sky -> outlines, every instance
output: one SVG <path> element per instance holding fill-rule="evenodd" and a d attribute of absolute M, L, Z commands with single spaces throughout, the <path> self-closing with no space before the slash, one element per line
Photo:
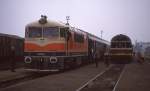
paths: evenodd
<path fill-rule="evenodd" d="M 101 31 L 103 31 L 102 36 L 102 38 L 107 40 L 110 41 L 115 35 L 120 34 L 124 34 L 130 37 L 133 43 L 136 41 L 150 42 L 150 0 L 0 0 L 0 33 L 12 34 L 24 37 L 25 30 L 25 26 L 29 23 L 36 20 L 39 20 L 40 16 L 43 15 L 47 15 L 48 19 L 58 21 L 66 22 L 66 16 L 70 16 L 70 22 L 69 20 L 70 25 L 81 29 L 85 31 L 93 34 L 97 36 L 101 37 Z"/>

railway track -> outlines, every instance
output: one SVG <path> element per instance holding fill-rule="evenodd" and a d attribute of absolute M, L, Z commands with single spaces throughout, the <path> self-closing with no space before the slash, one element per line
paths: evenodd
<path fill-rule="evenodd" d="M 11 80 L 1 81 L 0 82 L 0 89 L 3 88 L 9 87 L 9 86 L 17 84 L 23 82 L 35 79 L 49 75 L 49 73 L 42 74 L 34 73 L 25 73 L 21 75 L 21 76 Z"/>
<path fill-rule="evenodd" d="M 115 91 L 116 87 L 117 86 L 120 79 L 123 73 L 123 72 L 125 65 L 123 64 L 116 64 L 118 65 L 113 65 L 101 73 L 96 76 L 92 79 L 90 80 L 85 84 L 75 91 Z"/>

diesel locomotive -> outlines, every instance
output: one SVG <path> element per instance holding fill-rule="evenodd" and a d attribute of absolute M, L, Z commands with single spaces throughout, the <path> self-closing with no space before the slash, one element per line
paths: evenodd
<path fill-rule="evenodd" d="M 73 27 L 68 24 L 63 23 L 50 20 L 49 19 L 48 21 L 46 16 L 40 16 L 42 17 L 38 20 L 34 22 L 32 22 L 26 25 L 25 30 L 25 34 L 24 51 L 24 55 L 25 69 L 29 71 L 57 71 L 70 68 L 71 67 L 77 67 L 83 64 L 85 64 L 91 62 L 94 55 L 96 54 L 98 59 L 101 59 L 103 56 L 106 48 L 109 44 L 109 42 L 98 37 L 94 35 L 77 28 Z"/>
<path fill-rule="evenodd" d="M 120 34 L 115 36 L 111 39 L 111 43 L 110 48 L 108 55 L 110 56 L 108 56 L 110 61 L 113 63 L 128 63 L 132 62 L 133 58 L 133 48 L 131 40 L 129 37 L 123 34 Z"/>

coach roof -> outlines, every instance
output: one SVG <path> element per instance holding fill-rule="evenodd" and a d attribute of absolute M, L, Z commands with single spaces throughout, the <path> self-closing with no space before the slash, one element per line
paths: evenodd
<path fill-rule="evenodd" d="M 121 34 L 114 36 L 111 41 L 111 42 L 114 41 L 127 41 L 131 42 L 131 40 L 128 36 Z"/>
<path fill-rule="evenodd" d="M 18 39 L 25 39 L 21 37 L 16 35 L 12 35 L 8 34 L 0 33 L 0 37 L 8 37 Z"/>

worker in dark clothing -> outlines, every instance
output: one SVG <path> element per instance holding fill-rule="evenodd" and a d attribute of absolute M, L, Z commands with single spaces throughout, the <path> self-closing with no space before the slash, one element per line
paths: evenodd
<path fill-rule="evenodd" d="M 13 45 L 11 48 L 10 58 L 11 62 L 11 71 L 14 72 L 15 72 L 15 67 L 16 63 L 15 56 L 15 49 Z"/>
<path fill-rule="evenodd" d="M 94 59 L 94 51 L 92 47 L 91 52 L 91 54 L 90 55 L 93 62 Z"/>
<path fill-rule="evenodd" d="M 104 58 L 104 62 L 107 67 L 109 67 L 110 63 L 110 61 L 109 54 L 107 53 L 105 53 Z"/>
<path fill-rule="evenodd" d="M 137 55 L 137 59 L 138 63 L 143 64 L 144 62 L 144 58 L 140 52 L 138 52 Z"/>
<path fill-rule="evenodd" d="M 98 65 L 97 53 L 94 53 L 94 61 L 97 69 Z"/>

